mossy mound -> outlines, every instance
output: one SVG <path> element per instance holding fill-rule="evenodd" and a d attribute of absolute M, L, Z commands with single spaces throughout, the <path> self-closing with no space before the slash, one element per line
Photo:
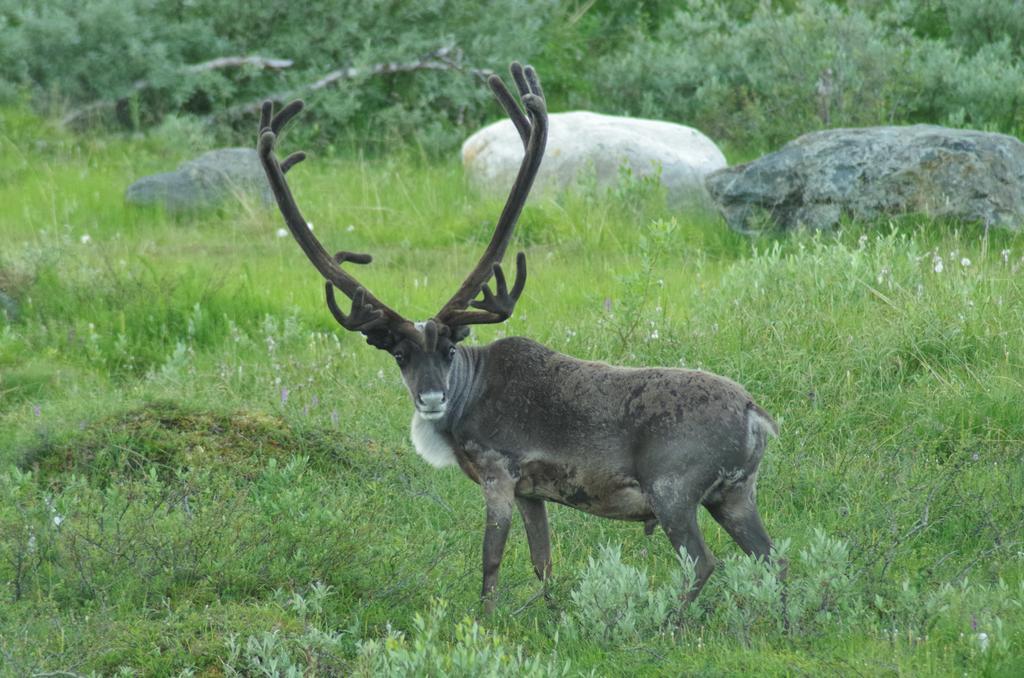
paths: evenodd
<path fill-rule="evenodd" d="M 262 467 L 269 456 L 283 461 L 297 454 L 307 455 L 313 460 L 337 462 L 344 461 L 342 446 L 320 429 L 298 429 L 279 417 L 257 412 L 241 411 L 215 411 L 192 408 L 174 402 L 158 401 L 96 420 L 65 439 L 45 441 L 27 448 L 20 457 L 20 467 L 37 471 L 41 478 L 52 482 L 70 474 L 84 476 L 102 486 L 118 478 L 133 477 L 154 472 L 163 480 L 183 471 L 201 468 L 230 470 L 232 474 L 244 478 Z"/>

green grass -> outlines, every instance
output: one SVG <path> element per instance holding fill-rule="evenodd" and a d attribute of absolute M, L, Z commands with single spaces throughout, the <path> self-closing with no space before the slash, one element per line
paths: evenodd
<path fill-rule="evenodd" d="M 493 619 L 478 619 L 483 504 L 478 488 L 456 469 L 435 472 L 419 460 L 408 441 L 409 401 L 391 359 L 338 329 L 323 305 L 321 283 L 290 238 L 276 238 L 280 216 L 253 204 L 182 218 L 124 206 L 123 189 L 136 176 L 173 165 L 191 150 L 171 132 L 136 139 L 70 137 L 19 111 L 0 112 L 0 289 L 20 304 L 19 318 L 0 327 L 0 675 L 58 671 L 162 675 L 248 673 L 295 664 L 312 674 L 396 672 L 471 675 L 489 661 L 511 672 L 568 666 L 570 674 L 1020 674 L 1024 652 L 1024 418 L 1024 266 L 1022 237 L 906 217 L 897 224 L 849 224 L 838 233 L 753 241 L 731 234 L 718 219 L 671 213 L 656 187 L 628 180 L 608 195 L 589 188 L 556 200 L 531 200 L 514 243 L 530 258 L 530 280 L 515 317 L 503 326 L 477 328 L 473 342 L 521 334 L 578 357 L 635 365 L 699 366 L 741 381 L 783 425 L 761 468 L 759 499 L 769 532 L 790 551 L 793 619 L 786 630 L 769 583 L 712 521 L 701 518 L 711 549 L 725 560 L 694 607 L 610 642 L 573 620 L 601 614 L 579 596 L 587 586 L 612 598 L 622 568 L 645 569 L 620 595 L 651 595 L 672 586 L 680 571 L 665 536 L 644 537 L 638 525 L 601 520 L 556 505 L 550 508 L 555 569 L 551 600 L 539 599 L 523 534 L 514 529 L 502 570 L 501 609 Z M 485 244 L 501 202 L 473 195 L 455 162 L 432 162 L 412 153 L 381 158 L 312 158 L 290 174 L 299 202 L 326 246 L 374 253 L 375 262 L 355 273 L 378 295 L 410 317 L 427 318 L 446 300 Z M 621 545 L 622 567 L 603 562 L 604 544 Z"/>

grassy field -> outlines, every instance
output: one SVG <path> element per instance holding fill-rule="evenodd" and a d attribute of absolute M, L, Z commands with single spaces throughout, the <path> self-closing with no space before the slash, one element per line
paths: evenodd
<path fill-rule="evenodd" d="M 278 238 L 279 214 L 254 204 L 180 217 L 125 207 L 122 191 L 135 176 L 168 168 L 190 154 L 188 135 L 166 131 L 143 138 L 73 138 L 15 109 L 0 114 L 0 288 L 12 301 L 0 332 L 0 674 L 248 675 L 793 674 L 1021 675 L 1024 665 L 1024 237 L 908 218 L 897 223 L 849 224 L 839 233 L 752 240 L 731 234 L 716 217 L 671 213 L 657 187 L 627 177 L 610 193 L 585 187 L 558 200 L 531 200 L 515 237 L 530 259 L 530 280 L 515 317 L 503 326 L 477 328 L 471 342 L 521 334 L 578 357 L 634 365 L 698 366 L 741 381 L 782 425 L 761 466 L 759 501 L 768 529 L 791 560 L 788 629 L 781 622 L 781 595 L 769 571 L 745 558 L 711 519 L 701 518 L 710 547 L 723 561 L 695 606 L 680 611 L 673 601 L 682 572 L 664 535 L 555 506 L 550 509 L 555 574 L 550 600 L 539 597 L 521 527 L 514 527 L 502 570 L 501 602 L 494 618 L 480 618 L 478 603 L 483 510 L 479 489 L 456 469 L 433 471 L 415 455 L 407 438 L 411 407 L 392 359 L 337 328 L 323 304 L 321 281 L 290 238 Z M 388 158 L 314 157 L 290 175 L 300 203 L 326 246 L 373 252 L 376 261 L 357 274 L 375 293 L 410 317 L 427 318 L 449 296 L 485 244 L 501 203 L 471 194 L 456 161 L 433 163 L 412 150 Z"/>

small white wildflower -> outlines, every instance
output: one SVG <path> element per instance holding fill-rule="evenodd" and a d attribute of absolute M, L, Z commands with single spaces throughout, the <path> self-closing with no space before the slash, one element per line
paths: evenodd
<path fill-rule="evenodd" d="M 92 240 L 91 236 L 88 234 L 83 234 L 80 238 L 80 243 L 83 244 L 90 244 Z"/>
<path fill-rule="evenodd" d="M 276 236 L 279 238 L 283 238 L 287 236 L 288 235 L 288 231 L 284 228 L 279 228 L 276 232 Z"/>
<path fill-rule="evenodd" d="M 312 231 L 314 230 L 314 226 L 312 222 L 307 222 L 307 224 L 306 224 L 309 230 Z"/>
<path fill-rule="evenodd" d="M 940 256 L 936 255 L 933 260 L 933 269 L 935 273 L 940 273 L 944 270 L 944 266 L 942 258 Z"/>
<path fill-rule="evenodd" d="M 858 244 L 859 248 L 863 249 L 866 245 L 868 240 L 868 236 L 866 234 L 862 234 L 859 238 L 858 240 Z"/>
<path fill-rule="evenodd" d="M 1000 255 L 1001 253 L 1001 258 L 1004 264 L 1008 264 L 1011 251 L 1010 249 L 1002 249 Z"/>
<path fill-rule="evenodd" d="M 382 380 L 386 377 L 385 376 L 383 369 L 379 369 L 381 370 L 378 370 L 377 375 L 378 379 Z"/>
<path fill-rule="evenodd" d="M 54 515 L 53 520 L 55 527 L 59 527 L 62 523 L 64 519 L 62 516 L 58 515 Z"/>
<path fill-rule="evenodd" d="M 659 338 L 659 334 L 657 329 L 655 329 L 651 332 L 650 337 L 651 340 L 656 340 Z"/>
<path fill-rule="evenodd" d="M 963 257 L 960 261 L 961 266 L 966 268 L 967 267 L 971 266 L 971 261 L 968 257 Z"/>
<path fill-rule="evenodd" d="M 346 232 L 352 232 L 355 230 L 355 226 L 353 224 L 349 224 L 346 229 Z"/>
<path fill-rule="evenodd" d="M 975 635 L 980 649 L 983 652 L 987 651 L 989 644 L 989 638 L 986 632 L 981 632 Z"/>

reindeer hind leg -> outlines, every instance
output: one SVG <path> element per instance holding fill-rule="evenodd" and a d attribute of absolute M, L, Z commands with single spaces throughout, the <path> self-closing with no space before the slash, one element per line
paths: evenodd
<path fill-rule="evenodd" d="M 713 500 L 704 503 L 714 519 L 724 528 L 745 553 L 767 560 L 771 557 L 772 542 L 764 526 L 757 509 L 753 481 L 735 486 L 716 494 Z"/>
<path fill-rule="evenodd" d="M 762 522 L 756 503 L 756 475 L 740 486 L 735 486 L 716 496 L 715 501 L 704 503 L 712 516 L 728 533 L 744 552 L 777 566 L 777 577 L 781 587 L 783 626 L 788 629 L 788 603 L 785 583 L 788 571 L 788 562 L 783 558 L 777 558 L 773 552 L 773 543 Z"/>
<path fill-rule="evenodd" d="M 651 492 L 651 503 L 657 520 L 668 537 L 676 551 L 681 554 L 685 552 L 694 563 L 695 571 L 695 579 L 691 590 L 680 594 L 687 602 L 692 602 L 699 594 L 715 567 L 715 558 L 707 546 L 699 529 L 696 512 L 699 505 L 699 498 L 695 497 L 683 487 L 684 483 L 681 479 L 660 479 L 654 482 Z"/>

